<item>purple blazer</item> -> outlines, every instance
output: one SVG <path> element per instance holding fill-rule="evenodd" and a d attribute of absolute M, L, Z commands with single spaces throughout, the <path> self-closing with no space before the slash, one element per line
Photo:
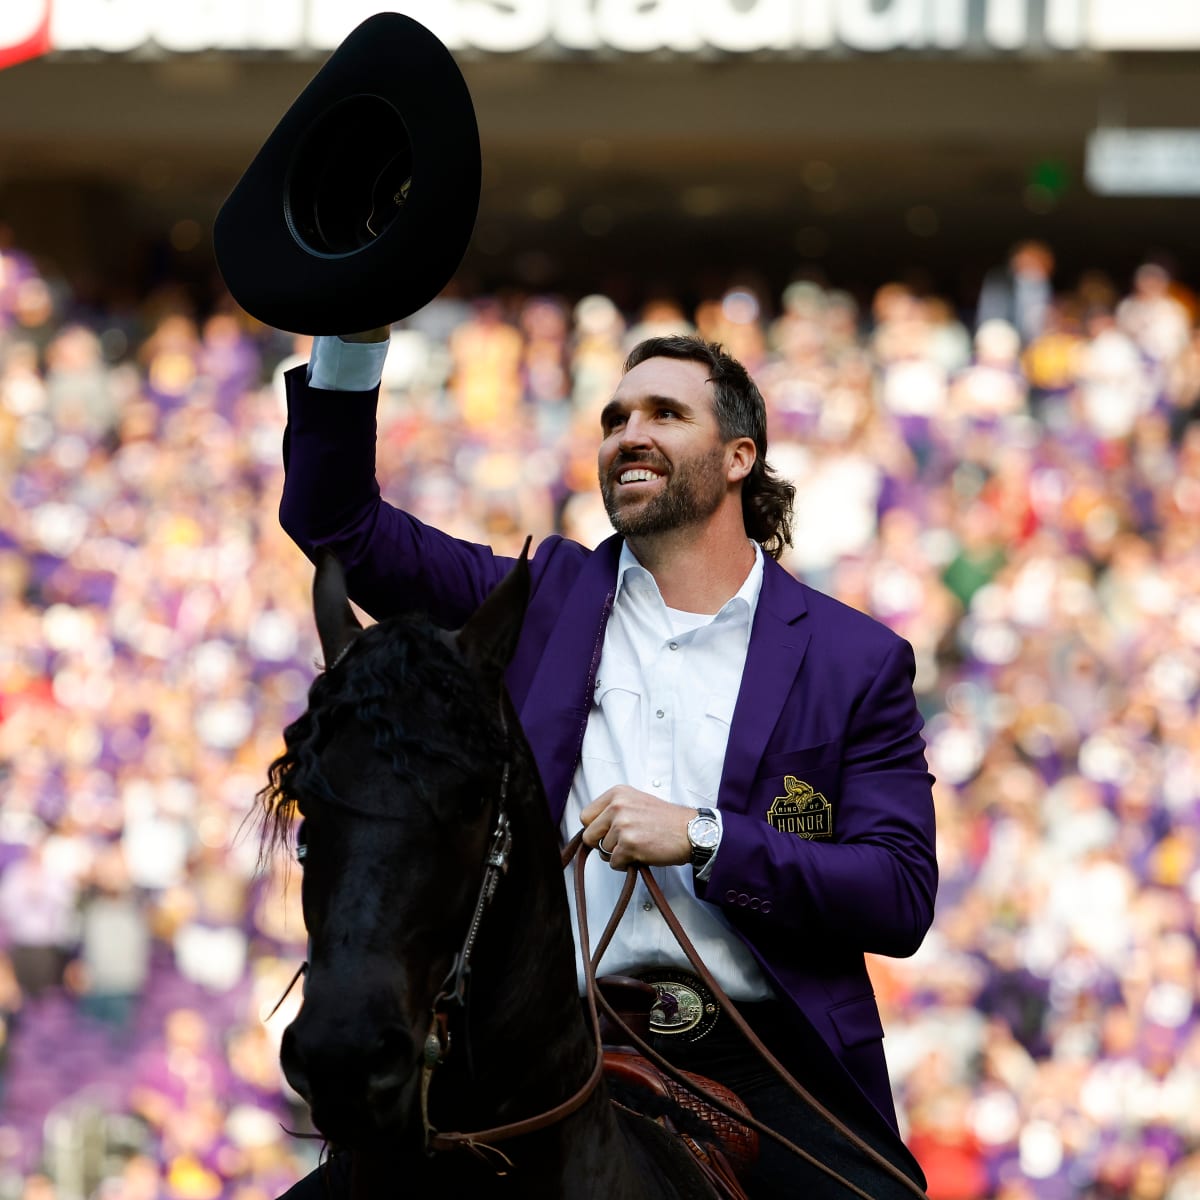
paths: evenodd
<path fill-rule="evenodd" d="M 882 1044 L 883 1031 L 863 952 L 905 957 L 916 951 L 932 921 L 937 880 L 931 784 L 913 689 L 912 648 L 885 626 L 805 585 L 768 557 L 718 794 L 725 832 L 710 878 L 697 894 L 720 907 L 778 989 L 797 1008 L 894 1131 L 896 1120 Z M 283 447 L 287 472 L 280 512 L 281 525 L 308 555 L 321 545 L 335 550 L 346 569 L 352 597 L 375 618 L 421 609 L 449 629 L 461 626 L 513 563 L 487 547 L 454 539 L 381 501 L 374 468 L 376 394 L 315 392 L 307 387 L 303 366 L 288 374 L 289 423 Z M 620 539 L 613 536 L 594 550 L 554 535 L 539 544 L 531 561 L 532 597 L 507 683 L 541 772 L 553 819 L 561 819 L 582 742 L 603 632 L 614 599 Z"/>

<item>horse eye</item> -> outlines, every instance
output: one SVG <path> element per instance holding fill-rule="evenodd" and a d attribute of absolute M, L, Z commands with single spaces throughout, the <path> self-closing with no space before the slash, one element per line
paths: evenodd
<path fill-rule="evenodd" d="M 307 852 L 306 823 L 302 820 L 297 831 L 296 840 L 295 856 L 297 861 L 302 865 L 306 857 Z"/>

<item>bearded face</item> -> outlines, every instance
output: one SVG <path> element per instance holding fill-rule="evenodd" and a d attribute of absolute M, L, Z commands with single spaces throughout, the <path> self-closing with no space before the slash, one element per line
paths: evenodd
<path fill-rule="evenodd" d="M 742 477 L 732 461 L 745 453 L 722 436 L 706 365 L 693 361 L 654 356 L 634 366 L 622 378 L 611 400 L 600 413 L 602 440 L 598 452 L 598 476 L 601 495 L 612 524 L 619 533 L 634 540 L 710 523 L 731 500 L 732 481 Z"/>
<path fill-rule="evenodd" d="M 715 512 L 726 496 L 725 446 L 717 445 L 671 464 L 663 455 L 648 450 L 618 455 L 607 472 L 601 474 L 600 485 L 603 502 L 614 529 L 625 537 L 639 537 L 664 533 L 702 522 Z"/>

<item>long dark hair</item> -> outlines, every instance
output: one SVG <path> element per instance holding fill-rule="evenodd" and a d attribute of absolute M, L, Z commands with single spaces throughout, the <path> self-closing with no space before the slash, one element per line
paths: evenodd
<path fill-rule="evenodd" d="M 698 362 L 709 369 L 708 381 L 714 386 L 714 409 L 721 438 L 727 442 L 740 437 L 750 437 L 756 446 L 756 461 L 742 485 L 743 519 L 747 535 L 761 544 L 765 551 L 778 561 L 785 547 L 791 545 L 791 526 L 795 487 L 777 476 L 766 460 L 767 436 L 765 403 L 758 388 L 743 365 L 726 352 L 721 345 L 691 335 L 670 335 L 646 339 L 635 346 L 624 363 L 623 371 L 627 372 L 648 359 L 659 357 Z"/>

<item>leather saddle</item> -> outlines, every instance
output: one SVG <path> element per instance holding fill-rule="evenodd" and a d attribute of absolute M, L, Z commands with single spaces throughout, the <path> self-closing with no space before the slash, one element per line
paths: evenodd
<path fill-rule="evenodd" d="M 758 1159 L 758 1133 L 704 1099 L 706 1092 L 736 1112 L 749 1116 L 749 1109 L 732 1090 L 697 1073 L 680 1072 L 699 1092 L 668 1075 L 632 1046 L 625 1028 L 601 1012 L 601 1033 L 605 1079 L 618 1086 L 635 1110 L 652 1117 L 681 1138 L 717 1192 L 725 1200 L 747 1200 L 738 1178 Z M 649 984 L 633 977 L 607 976 L 596 979 L 598 989 L 626 1027 L 643 1040 L 650 1039 L 650 1011 L 657 1000 L 657 991 Z M 638 1096 L 649 1100 L 643 1107 L 638 1104 Z"/>

